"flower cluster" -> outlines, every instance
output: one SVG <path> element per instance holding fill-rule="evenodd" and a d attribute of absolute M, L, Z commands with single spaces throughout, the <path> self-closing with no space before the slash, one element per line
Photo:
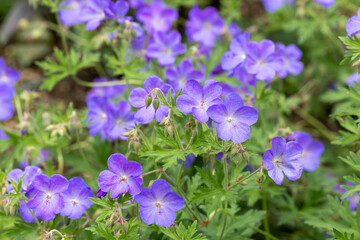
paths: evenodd
<path fill-rule="evenodd" d="M 0 57 L 0 107 L 1 105 L 0 112 L 0 121 L 4 121 L 8 120 L 13 116 L 14 112 L 14 106 L 12 102 L 12 98 L 13 98 L 15 94 L 15 90 L 14 85 L 20 78 L 20 73 L 17 71 L 11 68 L 6 66 L 4 59 Z"/>
<path fill-rule="evenodd" d="M 46 221 L 53 220 L 57 214 L 73 219 L 77 219 L 81 217 L 92 204 L 88 197 L 93 197 L 92 191 L 81 178 L 75 177 L 67 181 L 66 178 L 58 174 L 53 175 L 50 178 L 42 173 L 41 169 L 35 166 L 27 166 L 23 172 L 21 169 L 14 169 L 8 173 L 8 181 L 13 181 L 16 183 L 23 177 L 21 192 L 24 192 L 27 198 L 27 202 L 21 200 L 19 211 L 25 222 L 36 222 L 31 212 L 32 210 L 36 217 L 37 218 Z M 14 190 L 12 185 L 8 185 L 7 191 L 10 192 Z"/>
<path fill-rule="evenodd" d="M 106 18 L 115 20 L 119 23 L 123 23 L 127 20 L 132 20 L 132 18 L 125 16 L 129 9 L 129 5 L 127 1 L 119 0 L 117 2 L 113 2 L 109 0 L 88 0 L 84 1 L 74 0 L 67 0 L 61 4 L 59 12 L 59 16 L 61 23 L 67 26 L 71 26 L 82 23 L 86 23 L 86 30 L 94 30 L 99 27 L 102 21 L 106 19 Z"/>
<path fill-rule="evenodd" d="M 285 78 L 288 74 L 297 75 L 301 73 L 303 69 L 303 63 L 299 61 L 303 53 L 294 45 L 285 46 L 281 43 L 274 44 L 272 41 L 265 39 L 258 43 L 253 41 L 249 41 L 250 37 L 248 33 L 246 32 L 239 35 L 230 42 L 230 50 L 223 55 L 221 63 L 223 69 L 229 71 L 228 75 L 238 77 L 239 81 L 246 85 L 247 84 L 254 84 L 256 79 L 259 80 L 269 81 L 273 79 L 277 72 L 278 78 Z"/>
<path fill-rule="evenodd" d="M 97 196 L 102 197 L 106 196 L 109 191 L 111 198 L 115 199 L 128 192 L 140 206 L 140 217 L 148 225 L 155 223 L 160 226 L 169 227 L 174 222 L 176 217 L 175 212 L 184 207 L 184 199 L 171 191 L 171 187 L 165 180 L 159 179 L 153 182 L 151 188 L 141 188 L 143 181 L 141 176 L 142 172 L 142 166 L 138 162 L 132 161 L 128 161 L 125 156 L 119 153 L 111 155 L 108 160 L 108 166 L 109 170 L 105 170 L 101 172 L 98 179 L 99 189 Z"/>
<path fill-rule="evenodd" d="M 94 136 L 100 133 L 103 139 L 107 138 L 112 141 L 118 139 L 126 140 L 128 138 L 123 135 L 130 129 L 135 127 L 135 122 L 134 115 L 129 104 L 126 100 L 118 100 L 124 90 L 125 90 L 126 86 L 112 86 L 110 87 L 100 87 L 94 88 L 87 94 L 87 104 L 89 111 L 86 118 L 89 123 L 88 127 L 90 130 L 90 135 Z M 103 82 L 103 79 L 95 79 L 95 82 Z"/>

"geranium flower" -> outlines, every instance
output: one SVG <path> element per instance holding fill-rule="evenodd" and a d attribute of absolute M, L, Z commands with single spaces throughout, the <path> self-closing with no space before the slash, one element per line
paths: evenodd
<path fill-rule="evenodd" d="M 140 123 L 145 124 L 151 122 L 154 118 L 158 122 L 162 122 L 163 118 L 167 116 L 169 112 L 168 107 L 163 105 L 160 105 L 156 112 L 153 106 L 153 101 L 150 106 L 146 107 L 145 100 L 146 96 L 150 95 L 153 99 L 157 98 L 156 93 L 152 89 L 161 89 L 164 94 L 166 95 L 171 87 L 169 84 L 163 84 L 161 79 L 156 76 L 151 76 L 146 79 L 144 83 L 144 88 L 139 87 L 134 89 L 130 92 L 129 99 L 130 104 L 134 107 L 139 108 L 135 114 L 135 120 Z"/>
<path fill-rule="evenodd" d="M 69 185 L 66 191 L 62 193 L 63 200 L 64 202 L 64 206 L 60 214 L 61 216 L 65 216 L 71 219 L 76 219 L 80 218 L 93 203 L 89 199 L 89 197 L 94 197 L 91 188 L 87 186 L 83 179 L 78 177 L 75 177 L 69 180 Z"/>
<path fill-rule="evenodd" d="M 36 217 L 42 220 L 47 221 L 53 220 L 55 218 L 56 214 L 60 213 L 64 205 L 64 201 L 61 193 L 67 190 L 68 186 L 68 182 L 65 177 L 58 174 L 53 175 L 49 178 L 48 176 L 43 174 L 36 176 L 32 184 L 32 186 L 38 191 L 34 197 L 27 203 L 27 207 L 33 210 Z"/>
<path fill-rule="evenodd" d="M 276 184 L 281 185 L 284 179 L 284 174 L 289 180 L 294 181 L 300 178 L 303 170 L 303 165 L 300 160 L 303 150 L 301 146 L 297 143 L 293 141 L 287 142 L 284 138 L 280 137 L 276 137 L 271 140 L 271 149 L 267 150 L 263 156 L 263 163 L 268 172 L 268 175 L 273 179 Z"/>
<path fill-rule="evenodd" d="M 280 54 L 275 51 L 275 45 L 271 40 L 263 39 L 260 43 L 254 42 L 250 42 L 248 45 L 248 56 L 245 62 L 245 66 L 247 71 L 252 74 L 256 74 L 256 78 L 262 80 L 266 81 L 271 80 L 275 77 L 276 71 L 282 71 L 284 64 L 283 58 Z"/>
<path fill-rule="evenodd" d="M 138 10 L 136 14 L 136 18 L 144 25 L 146 30 L 150 33 L 159 32 L 166 32 L 170 30 L 173 21 L 177 20 L 178 16 L 178 12 L 172 8 L 167 8 L 164 3 L 160 0 L 156 0 L 149 4 L 150 5 L 145 5 Z"/>
<path fill-rule="evenodd" d="M 276 52 L 281 54 L 283 56 L 284 64 L 283 68 L 282 68 L 277 72 L 279 77 L 281 78 L 285 78 L 288 74 L 294 75 L 295 76 L 299 74 L 303 71 L 304 65 L 300 60 L 302 56 L 302 52 L 301 51 L 296 45 L 292 44 L 285 46 L 285 45 L 281 43 L 277 43 L 276 46 Z"/>
<path fill-rule="evenodd" d="M 309 171 L 315 171 L 318 166 L 320 162 L 320 158 L 322 154 L 324 151 L 324 145 L 319 141 L 315 141 L 310 134 L 303 132 L 295 132 L 294 131 L 293 136 L 296 142 L 299 143 L 303 150 L 302 156 L 300 157 L 300 161 L 302 162 L 304 170 Z"/>
<path fill-rule="evenodd" d="M 160 226 L 166 227 L 170 227 L 176 219 L 176 215 L 175 212 L 183 208 L 184 204 L 184 199 L 175 193 L 171 192 L 171 187 L 164 179 L 159 179 L 154 181 L 151 188 L 143 188 L 141 193 L 135 196 L 135 200 L 140 206 L 139 210 L 141 219 L 147 224 L 149 225 L 154 223 Z"/>
<path fill-rule="evenodd" d="M 221 33 L 224 27 L 224 20 L 220 17 L 216 8 L 212 7 L 208 7 L 202 10 L 195 6 L 189 11 L 189 19 L 186 23 L 186 33 L 190 41 L 195 41 L 200 43 L 208 47 L 212 47 L 215 45 L 216 39 Z"/>
<path fill-rule="evenodd" d="M 154 39 L 153 43 L 149 44 L 146 50 L 146 56 L 150 58 L 157 58 L 159 65 L 163 66 L 167 66 L 171 65 L 175 63 L 175 56 L 185 53 L 186 49 L 185 45 L 181 43 L 181 36 L 179 32 L 175 31 L 170 31 L 169 33 L 157 32 L 153 35 Z"/>
<path fill-rule="evenodd" d="M 177 98 L 177 106 L 182 113 L 189 114 L 193 114 L 197 121 L 202 122 L 206 122 L 210 119 L 207 113 L 208 108 L 215 104 L 219 104 L 222 103 L 221 96 L 222 90 L 221 85 L 217 82 L 213 80 L 209 80 L 204 83 L 204 87 L 202 88 L 199 82 L 194 80 L 190 80 L 185 83 L 183 90 L 183 94 Z"/>
<path fill-rule="evenodd" d="M 239 95 L 235 93 L 231 93 L 225 97 L 224 103 L 211 106 L 207 111 L 208 116 L 215 122 L 216 131 L 219 137 L 223 140 L 231 140 L 236 143 L 241 143 L 245 141 L 249 138 L 250 130 L 250 126 L 257 122 L 258 116 L 257 110 L 252 107 L 244 106 L 243 100 Z"/>
<path fill-rule="evenodd" d="M 353 36 L 354 34 L 358 34 L 360 31 L 360 10 L 359 8 L 357 15 L 358 16 L 352 16 L 348 21 L 346 25 L 346 30 L 349 36 Z"/>
<path fill-rule="evenodd" d="M 179 63 L 178 67 L 172 66 L 174 67 L 170 67 L 166 70 L 165 75 L 169 83 L 173 86 L 176 91 L 180 91 L 180 90 L 185 84 L 188 80 L 195 80 L 199 82 L 203 81 L 204 79 L 204 74 L 199 70 L 195 69 L 191 62 L 192 61 L 188 59 Z"/>
<path fill-rule="evenodd" d="M 138 162 L 132 161 L 128 161 L 124 155 L 117 153 L 111 155 L 108 160 L 108 164 L 109 170 L 105 170 L 100 173 L 98 180 L 99 188 L 104 192 L 110 192 L 110 196 L 113 198 L 117 198 L 121 194 L 128 192 L 132 195 L 138 195 L 141 191 L 141 185 L 143 181 L 141 177 L 142 171 L 142 166 Z"/>
<path fill-rule="evenodd" d="M 249 33 L 245 32 L 245 33 L 239 35 L 231 41 L 230 46 L 230 51 L 224 53 L 224 54 L 221 60 L 221 65 L 224 70 L 231 70 L 235 68 L 245 61 L 248 51 L 247 47 L 249 40 L 250 36 Z"/>

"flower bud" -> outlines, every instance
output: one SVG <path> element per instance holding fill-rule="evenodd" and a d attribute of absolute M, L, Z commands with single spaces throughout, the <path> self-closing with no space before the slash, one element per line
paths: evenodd
<path fill-rule="evenodd" d="M 132 143 L 133 141 L 133 147 L 136 153 L 138 153 L 140 148 L 140 142 L 139 138 L 135 137 L 133 137 L 131 141 Z"/>
<path fill-rule="evenodd" d="M 167 135 L 167 134 L 172 137 L 173 137 L 174 133 L 174 130 L 171 124 L 167 124 L 165 127 L 165 135 Z"/>
<path fill-rule="evenodd" d="M 258 182 L 256 183 L 260 185 L 261 184 L 265 181 L 266 177 L 266 175 L 262 172 L 260 172 L 255 175 L 255 181 Z"/>
<path fill-rule="evenodd" d="M 155 113 L 157 111 L 160 105 L 160 101 L 158 97 L 156 96 L 153 101 L 153 106 L 155 110 Z"/>
<path fill-rule="evenodd" d="M 128 224 L 126 220 L 124 218 L 120 218 L 121 227 L 125 234 L 128 232 Z"/>
<path fill-rule="evenodd" d="M 10 206 L 10 215 L 13 216 L 15 215 L 16 211 L 16 207 L 17 206 L 14 205 Z"/>
<path fill-rule="evenodd" d="M 147 95 L 145 99 L 145 104 L 147 109 L 151 104 L 153 100 L 151 96 L 152 95 Z"/>

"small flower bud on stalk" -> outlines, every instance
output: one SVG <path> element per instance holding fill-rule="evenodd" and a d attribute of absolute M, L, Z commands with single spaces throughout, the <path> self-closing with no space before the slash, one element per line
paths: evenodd
<path fill-rule="evenodd" d="M 146 108 L 147 108 L 151 105 L 153 100 L 151 96 L 152 95 L 147 95 L 145 99 Z"/>
<path fill-rule="evenodd" d="M 11 207 L 10 205 L 10 215 L 13 216 L 15 215 L 16 211 L 16 205 L 12 205 Z"/>
<path fill-rule="evenodd" d="M 169 136 L 173 137 L 174 133 L 174 130 L 171 124 L 169 123 L 170 124 L 166 124 L 165 129 L 165 136 L 169 135 Z"/>
<path fill-rule="evenodd" d="M 259 186 L 259 191 L 261 188 L 261 184 L 265 181 L 266 177 L 266 176 L 262 171 L 258 173 L 255 175 L 255 180 L 256 182 Z"/>
<path fill-rule="evenodd" d="M 69 122 L 68 125 L 69 131 L 72 132 L 76 131 L 81 128 L 81 124 L 77 116 L 76 110 L 75 112 L 74 110 L 70 116 Z"/>
<path fill-rule="evenodd" d="M 158 97 L 156 95 L 153 101 L 153 106 L 155 110 L 155 113 L 157 111 L 160 105 L 160 101 Z"/>
<path fill-rule="evenodd" d="M 134 149 L 136 153 L 138 153 L 140 148 L 140 141 L 138 137 L 133 137 L 130 142 L 132 142 L 133 146 Z"/>
<path fill-rule="evenodd" d="M 121 217 L 120 219 L 121 227 L 125 234 L 127 234 L 128 230 L 128 225 L 127 221 L 123 218 Z"/>

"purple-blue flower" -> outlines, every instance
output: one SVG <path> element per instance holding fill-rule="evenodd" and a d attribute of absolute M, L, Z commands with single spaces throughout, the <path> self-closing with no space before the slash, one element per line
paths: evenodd
<path fill-rule="evenodd" d="M 355 82 L 360 82 L 360 74 L 357 72 L 351 75 L 347 78 L 346 83 L 348 86 L 353 87 L 355 86 Z"/>
<path fill-rule="evenodd" d="M 129 3 L 123 0 L 119 0 L 115 2 L 110 2 L 108 7 L 104 9 L 104 12 L 107 18 L 116 20 L 119 24 L 123 24 L 126 20 L 131 21 L 132 19 L 132 17 L 128 16 L 126 18 L 126 15 L 129 10 Z"/>
<path fill-rule="evenodd" d="M 326 8 L 330 8 L 335 2 L 337 0 L 313 0 L 318 3 L 324 7 Z"/>
<path fill-rule="evenodd" d="M 359 191 L 352 194 L 352 195 L 347 197 L 347 199 L 349 202 L 350 209 L 353 211 L 355 211 L 357 210 L 357 206 L 360 200 L 360 193 Z M 339 184 L 335 189 L 336 190 L 342 192 L 340 193 L 344 193 L 348 190 L 342 188 Z M 357 185 L 351 182 L 347 182 L 346 185 L 349 186 L 355 186 Z"/>
<path fill-rule="evenodd" d="M 292 44 L 285 46 L 284 44 L 280 43 L 276 43 L 276 52 L 281 54 L 283 58 L 284 66 L 277 72 L 279 77 L 280 78 L 284 78 L 289 74 L 293 75 L 295 76 L 299 74 L 303 71 L 304 65 L 300 60 L 302 56 L 302 52 L 301 51 L 296 45 Z"/>
<path fill-rule="evenodd" d="M 146 79 L 144 83 L 144 88 L 139 87 L 134 89 L 130 92 L 129 99 L 130 104 L 134 107 L 139 108 L 135 114 L 135 120 L 140 123 L 145 124 L 150 122 L 155 118 L 156 122 L 160 122 L 168 115 L 169 111 L 168 106 L 160 105 L 156 112 L 153 106 L 153 101 L 150 106 L 146 108 L 145 101 L 146 96 L 150 95 L 154 101 L 155 98 L 157 98 L 156 92 L 151 90 L 155 89 L 159 89 L 166 95 L 171 87 L 169 84 L 163 84 L 161 79 L 156 76 L 151 76 Z"/>
<path fill-rule="evenodd" d="M 258 113 L 256 109 L 252 107 L 244 106 L 243 100 L 239 95 L 235 93 L 231 93 L 224 98 L 224 103 L 211 106 L 207 111 L 208 116 L 215 122 L 215 126 L 217 134 L 221 139 L 226 141 L 231 140 L 236 143 L 241 143 L 245 141 L 249 138 L 250 130 L 250 126 L 257 122 L 258 117 Z"/>
<path fill-rule="evenodd" d="M 105 170 L 100 173 L 98 180 L 99 188 L 104 192 L 110 192 L 110 196 L 113 198 L 117 198 L 121 194 L 128 192 L 132 195 L 138 195 L 141 191 L 141 185 L 143 181 L 141 177 L 142 171 L 142 166 L 138 162 L 132 161 L 128 161 L 124 155 L 117 153 L 111 155 L 108 160 L 108 164 L 109 170 Z"/>
<path fill-rule="evenodd" d="M 300 178 L 303 170 L 303 165 L 300 160 L 303 150 L 301 146 L 297 143 L 293 141 L 287 142 L 284 138 L 280 137 L 276 137 L 271 140 L 271 149 L 267 150 L 263 156 L 263 163 L 267 171 L 269 176 L 273 179 L 276 184 L 281 185 L 284 179 L 284 174 L 289 180 L 294 181 Z"/>
<path fill-rule="evenodd" d="M 304 170 L 309 171 L 315 171 L 318 166 L 320 162 L 320 158 L 324 150 L 324 145 L 319 141 L 315 141 L 310 134 L 303 132 L 295 132 L 294 131 L 293 136 L 296 142 L 299 143 L 303 150 L 302 156 L 300 157 L 300 161 L 302 162 Z"/>
<path fill-rule="evenodd" d="M 177 103 L 176 101 L 177 106 L 182 113 L 189 114 L 193 114 L 197 121 L 202 122 L 206 122 L 210 119 L 207 113 L 208 108 L 215 104 L 219 104 L 222 103 L 221 96 L 222 90 L 221 85 L 217 82 L 213 80 L 209 80 L 204 83 L 204 87 L 202 88 L 199 82 L 194 80 L 190 80 L 185 83 L 183 90 L 183 94 L 177 98 Z"/>
<path fill-rule="evenodd" d="M 179 32 L 175 31 L 170 31 L 169 33 L 159 32 L 154 33 L 153 38 L 154 36 L 154 42 L 148 45 L 146 52 L 146 56 L 150 58 L 154 58 L 158 60 L 159 65 L 163 66 L 167 66 L 171 65 L 175 63 L 175 56 L 185 53 L 186 49 L 185 45 L 181 43 L 181 36 Z"/>
<path fill-rule="evenodd" d="M 69 180 L 69 185 L 66 191 L 61 194 L 64 202 L 64 206 L 60 214 L 61 216 L 65 216 L 71 219 L 77 219 L 81 217 L 85 213 L 87 209 L 91 207 L 92 203 L 89 199 L 89 197 L 94 197 L 91 188 L 87 186 L 83 179 L 78 177 L 75 177 Z"/>
<path fill-rule="evenodd" d="M 227 26 L 227 32 L 232 36 L 230 37 L 234 38 L 240 34 L 241 34 L 242 30 L 237 24 L 238 23 L 232 22 Z"/>
<path fill-rule="evenodd" d="M 108 120 L 108 107 L 109 109 L 108 103 L 106 98 L 105 98 L 93 97 L 95 98 L 91 98 L 87 101 L 87 105 L 89 109 L 89 111 L 86 117 L 86 118 L 90 125 L 86 126 L 91 130 L 89 132 L 91 136 L 94 136 L 98 134 L 98 133 L 102 133 L 103 137 L 105 137 L 104 127 L 106 124 Z"/>
<path fill-rule="evenodd" d="M 247 46 L 249 41 L 250 36 L 249 33 L 245 32 L 245 33 L 239 35 L 231 41 L 230 46 L 230 51 L 224 53 L 221 60 L 221 65 L 224 70 L 231 70 L 235 68 L 244 62 L 247 56 L 248 50 Z"/>
<path fill-rule="evenodd" d="M 10 183 L 10 179 L 11 180 L 18 184 L 19 179 L 24 175 L 24 177 L 22 183 L 22 190 L 26 192 L 29 188 L 36 176 L 40 175 L 42 173 L 41 169 L 35 166 L 27 166 L 24 171 L 20 169 L 15 169 L 11 170 L 8 174 L 7 179 Z M 13 191 L 13 186 L 10 184 L 9 184 L 7 188 L 7 192 L 9 193 L 9 192 Z"/>
<path fill-rule="evenodd" d="M 175 212 L 183 208 L 184 204 L 184 199 L 177 194 L 171 191 L 171 187 L 164 179 L 159 179 L 154 181 L 151 188 L 143 188 L 141 193 L 135 197 L 135 201 L 141 206 L 139 210 L 141 219 L 147 224 L 150 225 L 154 223 L 160 226 L 166 227 L 170 227 L 174 222 L 176 218 Z"/>
<path fill-rule="evenodd" d="M 188 59 L 179 63 L 178 67 L 173 66 L 168 68 L 165 73 L 166 78 L 171 85 L 173 86 L 176 91 L 180 91 L 180 90 L 185 84 L 188 80 L 195 80 L 201 83 L 204 79 L 204 75 L 201 71 L 194 68 L 190 59 Z"/>
<path fill-rule="evenodd" d="M 108 193 L 103 191 L 99 188 L 96 194 L 97 197 L 100 198 L 101 198 L 107 195 L 107 194 Z"/>
<path fill-rule="evenodd" d="M 360 31 L 360 8 L 357 13 L 357 16 L 352 16 L 348 21 L 346 25 L 346 30 L 349 36 L 353 36 L 354 34 L 358 34 Z"/>
<path fill-rule="evenodd" d="M 262 0 L 265 10 L 271 13 L 275 12 L 281 8 L 286 4 L 288 4 L 292 5 L 294 1 L 295 0 Z"/>
<path fill-rule="evenodd" d="M 94 29 L 98 28 L 101 23 L 106 17 L 104 10 L 109 6 L 110 2 L 109 0 L 87 0 L 86 2 L 86 6 L 83 10 L 81 14 L 81 20 L 86 23 L 85 29 L 89 31 L 96 30 Z"/>
<path fill-rule="evenodd" d="M 189 11 L 189 19 L 186 23 L 186 33 L 190 41 L 195 41 L 200 43 L 208 47 L 213 47 L 215 44 L 217 38 L 221 33 L 225 25 L 224 20 L 220 17 L 216 8 L 212 7 L 208 7 L 204 9 L 199 9 L 196 5 Z"/>
<path fill-rule="evenodd" d="M 248 57 L 246 58 L 245 65 L 247 71 L 252 74 L 256 74 L 256 78 L 262 80 L 268 81 L 273 79 L 277 71 L 281 71 L 284 65 L 283 56 L 275 51 L 275 45 L 271 40 L 263 39 L 260 43 L 254 42 L 250 42 L 248 45 Z"/>
<path fill-rule="evenodd" d="M 11 101 L 15 93 L 15 91 L 14 87 L 6 83 L 0 83 L 0 121 L 5 121 L 10 119 L 13 115 L 15 110 L 12 101 Z"/>
<path fill-rule="evenodd" d="M 0 83 L 3 84 L 3 83 L 8 85 L 11 86 L 20 79 L 20 73 L 14 69 L 11 68 L 6 66 L 6 64 L 3 58 L 1 56 L 0 58 Z"/>
<path fill-rule="evenodd" d="M 26 205 L 24 201 L 20 200 L 20 205 L 19 210 L 20 214 L 24 221 L 29 223 L 31 222 L 35 223 L 36 222 L 30 210 L 27 205 Z M 26 192 L 25 195 L 29 201 L 30 200 L 34 198 L 33 197 L 36 195 L 37 191 L 31 184 L 29 188 Z"/>
<path fill-rule="evenodd" d="M 61 211 L 64 206 L 64 202 L 63 197 L 60 195 L 67 190 L 69 184 L 65 177 L 58 174 L 49 177 L 43 174 L 36 176 L 36 177 L 32 183 L 32 186 L 38 191 L 34 197 L 27 203 L 27 207 L 33 210 L 36 217 L 41 220 L 48 221 L 53 220 L 57 214 L 61 212 Z"/>
<path fill-rule="evenodd" d="M 108 120 L 105 126 L 104 126 L 106 133 L 107 137 L 111 140 L 122 139 L 122 140 L 126 140 L 128 138 L 122 135 L 130 130 L 127 130 L 135 127 L 135 121 L 134 114 L 131 110 L 131 106 L 129 104 L 126 100 L 122 100 L 116 105 L 110 103 L 108 110 Z"/>
<path fill-rule="evenodd" d="M 131 8 L 136 9 L 141 7 L 145 5 L 146 5 L 144 1 L 145 0 L 129 0 L 129 5 L 130 3 Z"/>
<path fill-rule="evenodd" d="M 0 128 L 0 140 L 9 140 L 10 139 L 8 135 L 6 134 L 4 130 Z"/>
<path fill-rule="evenodd" d="M 82 19 L 82 13 L 86 7 L 84 0 L 69 0 L 62 2 L 60 5 L 61 9 L 58 11 L 60 22 L 64 25 L 68 26 L 72 26 L 76 24 L 79 24 L 84 22 Z"/>
<path fill-rule="evenodd" d="M 156 0 L 151 3 L 142 7 L 137 11 L 136 16 L 139 21 L 144 24 L 145 28 L 149 33 L 162 32 L 166 32 L 170 30 L 173 21 L 177 20 L 178 14 L 176 10 L 172 8 L 167 8 L 164 3 L 160 0 Z"/>

